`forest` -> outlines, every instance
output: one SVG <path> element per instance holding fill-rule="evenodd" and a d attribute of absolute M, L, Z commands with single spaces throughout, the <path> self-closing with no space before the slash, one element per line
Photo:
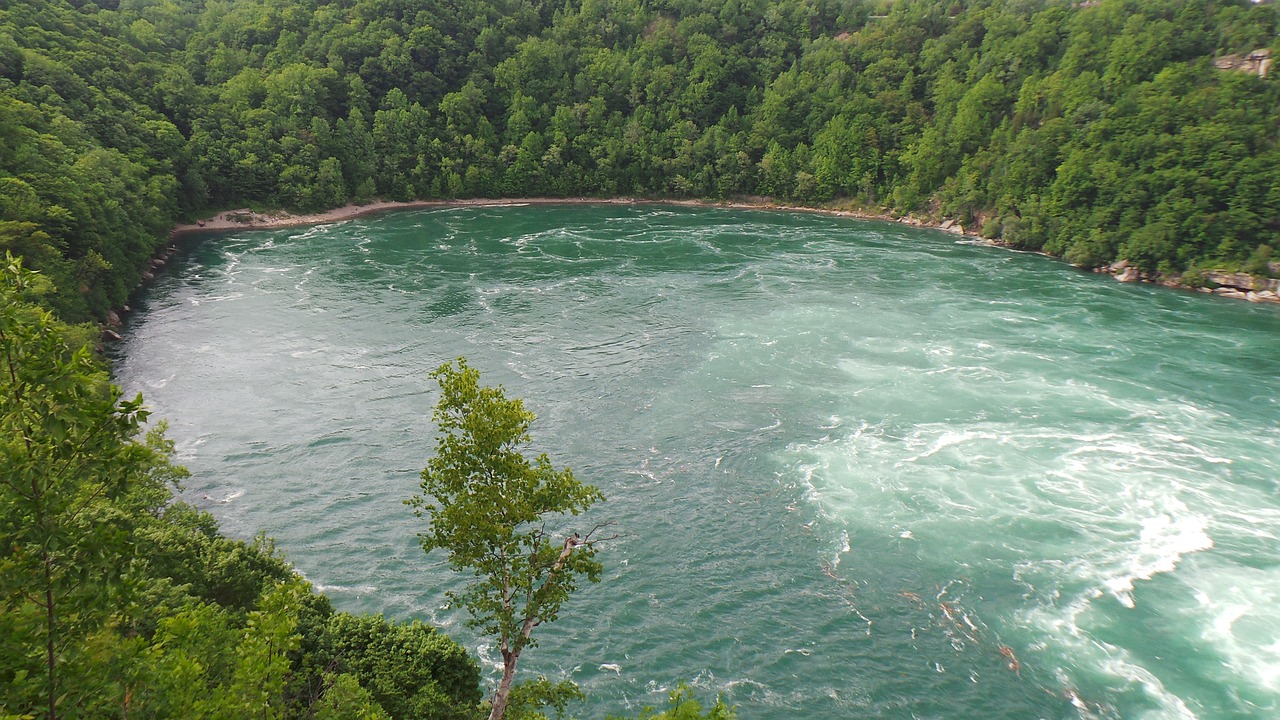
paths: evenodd
<path fill-rule="evenodd" d="M 1276 50 L 1280 13 L 1271 2 L 1191 0 L 794 0 L 444 0 L 0 0 L 0 250 L 6 254 L 1 318 L 4 474 L 0 502 L 0 717 L 472 717 L 482 700 L 480 668 L 459 645 L 422 623 L 344 614 L 313 592 L 265 537 L 249 543 L 222 537 L 213 518 L 172 498 L 180 477 L 161 429 L 148 430 L 141 400 L 122 397 L 86 346 L 110 313 L 128 302 L 175 222 L 233 206 L 317 210 L 366 201 L 530 196 L 754 199 L 951 219 L 1009 246 L 1048 253 L 1087 268 L 1124 260 L 1154 279 L 1224 269 L 1266 274 L 1280 239 L 1280 88 L 1264 56 Z M 557 689 L 532 683 L 508 716 L 536 717 Z M 681 693 L 670 716 L 695 717 L 697 704 Z"/>
<path fill-rule="evenodd" d="M 479 197 L 759 198 L 951 219 L 1011 246 L 1050 253 L 1087 268 L 1123 259 L 1154 277 L 1215 268 L 1264 272 L 1280 231 L 1277 82 L 1253 66 L 1222 70 L 1215 62 L 1275 46 L 1278 9 L 1269 3 L 1184 0 L 1061 2 L 1049 0 L 809 0 L 777 4 L 759 0 L 460 0 L 430 4 L 403 0 L 101 0 L 4 0 L 0 8 L 0 244 L 55 283 L 47 304 L 69 323 L 102 320 L 136 288 L 153 252 L 175 220 L 234 206 L 320 210 L 352 201 Z"/>

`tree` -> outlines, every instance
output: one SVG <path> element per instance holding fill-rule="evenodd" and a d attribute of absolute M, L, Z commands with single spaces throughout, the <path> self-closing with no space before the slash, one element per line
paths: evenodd
<path fill-rule="evenodd" d="M 119 693 L 123 698 L 116 708 L 101 708 L 132 718 L 155 718 L 178 717 L 195 719 L 254 718 L 269 720 L 290 717 L 287 693 L 295 657 L 301 645 L 300 623 L 302 606 L 311 591 L 306 581 L 296 575 L 279 582 L 267 583 L 254 602 L 254 609 L 242 613 L 210 603 L 189 602 L 160 619 L 152 639 L 128 661 L 131 682 Z M 85 712 L 79 717 L 105 717 L 107 712 Z"/>
<path fill-rule="evenodd" d="M 501 387 L 479 387 L 479 373 L 461 359 L 442 365 L 431 374 L 443 391 L 432 415 L 440 431 L 435 454 L 422 472 L 421 494 L 407 501 L 417 517 L 425 517 L 431 526 L 418 536 L 425 553 L 443 549 L 453 570 L 472 573 L 476 578 L 463 591 L 449 594 L 451 600 L 469 610 L 469 626 L 498 637 L 504 670 L 492 702 L 490 720 L 500 720 L 506 711 L 520 654 L 536 644 L 531 632 L 542 623 L 553 621 L 581 577 L 597 583 L 603 566 L 596 559 L 599 525 L 583 535 L 548 528 L 548 522 L 557 515 L 578 515 L 604 497 L 597 488 L 579 482 L 568 468 L 556 470 L 544 453 L 531 460 L 522 453 L 530 441 L 529 428 L 535 417 L 519 399 L 508 399 Z"/>
<path fill-rule="evenodd" d="M 416 621 L 397 623 L 375 615 L 355 616 L 339 612 L 328 621 L 329 667 L 357 680 L 377 707 L 391 719 L 412 718 L 424 720 L 470 720 L 481 699 L 479 667 L 462 646 L 433 628 Z"/>
<path fill-rule="evenodd" d="M 162 453 L 137 440 L 146 416 L 141 397 L 126 401 L 94 361 L 88 348 L 71 349 L 62 326 L 50 314 L 31 305 L 29 300 L 49 290 L 47 281 L 7 253 L 0 276 L 0 468 L 0 611 L 21 630 L 5 640 L 6 663 L 0 669 L 0 706 L 11 702 L 56 720 L 64 703 L 91 692 L 93 681 L 75 687 L 67 669 L 83 665 L 87 639 L 109 624 L 117 599 L 124 592 L 133 541 L 131 505 L 151 488 L 175 476 Z"/>
<path fill-rule="evenodd" d="M 701 704 L 692 696 L 692 690 L 682 682 L 676 689 L 671 691 L 667 708 L 660 712 L 652 706 L 646 706 L 637 720 L 736 720 L 737 715 L 734 708 L 729 707 L 720 698 L 704 715 Z M 612 716 L 609 720 L 622 720 Z"/>
<path fill-rule="evenodd" d="M 388 720 L 389 717 L 374 699 L 370 692 L 362 687 L 354 676 L 348 674 L 336 675 L 330 680 L 328 688 L 321 699 L 314 707 L 314 719 L 319 720 Z"/>

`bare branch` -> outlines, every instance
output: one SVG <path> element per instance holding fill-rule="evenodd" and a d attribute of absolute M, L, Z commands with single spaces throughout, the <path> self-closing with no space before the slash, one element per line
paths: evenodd
<path fill-rule="evenodd" d="M 607 521 L 595 525 L 586 535 L 579 538 L 578 545 L 591 548 L 600 543 L 608 542 L 619 538 L 620 534 L 616 533 L 608 536 L 600 537 L 594 537 L 596 533 L 612 526 L 615 522 Z"/>

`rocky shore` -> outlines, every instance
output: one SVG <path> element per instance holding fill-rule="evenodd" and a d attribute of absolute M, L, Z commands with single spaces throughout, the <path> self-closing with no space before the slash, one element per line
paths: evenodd
<path fill-rule="evenodd" d="M 975 231 L 965 227 L 953 219 L 894 214 L 878 209 L 865 209 L 848 206 L 809 207 L 776 203 L 770 198 L 754 196 L 725 201 L 652 199 L 627 197 L 609 198 L 554 198 L 544 197 L 497 199 L 430 200 L 401 202 L 385 201 L 348 205 L 319 213 L 295 214 L 281 210 L 262 212 L 246 208 L 224 211 L 192 223 L 176 225 L 170 232 L 171 239 L 150 262 L 143 274 L 144 282 L 152 279 L 154 271 L 163 266 L 175 251 L 174 238 L 193 233 L 282 228 L 339 222 L 391 210 L 426 208 L 574 204 L 635 205 L 667 205 L 804 212 L 898 223 L 911 226 L 932 228 L 970 237 L 995 247 L 1008 247 L 996 240 L 984 239 Z M 1184 276 L 1148 275 L 1124 260 L 1094 271 L 1111 274 L 1120 282 L 1147 282 L 1174 288 L 1261 303 L 1280 303 L 1280 280 L 1241 273 L 1205 272 L 1192 283 L 1184 282 Z M 128 306 L 110 315 L 103 334 L 106 339 L 118 339 L 119 312 L 128 312 Z M 1280 274 L 1280 263 L 1272 263 L 1272 274 Z"/>
<path fill-rule="evenodd" d="M 1109 273 L 1121 282 L 1149 282 L 1172 288 L 1194 291 L 1258 303 L 1280 303 L 1280 279 L 1249 274 L 1209 271 L 1202 273 L 1195 284 L 1188 284 L 1184 275 L 1163 276 L 1159 275 L 1148 275 L 1123 260 L 1109 266 L 1098 268 L 1097 272 Z M 1280 273 L 1280 263 L 1271 263 L 1272 274 Z"/>

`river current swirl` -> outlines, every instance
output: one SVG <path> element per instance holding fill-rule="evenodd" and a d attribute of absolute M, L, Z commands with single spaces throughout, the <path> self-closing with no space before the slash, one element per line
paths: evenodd
<path fill-rule="evenodd" d="M 433 446 L 431 368 L 460 355 L 536 413 L 535 446 L 607 495 L 588 520 L 610 520 L 620 536 L 604 551 L 605 577 L 573 596 L 558 622 L 541 627 L 522 671 L 578 681 L 587 695 L 575 717 L 635 713 L 682 680 L 738 706 L 741 718 L 1273 718 L 1280 714 L 1280 310 L 1111 280 L 1038 256 L 982 247 L 940 232 L 811 215 L 662 207 L 508 205 L 408 211 L 311 228 L 233 233 L 188 240 L 183 255 L 143 297 L 116 351 L 116 379 L 170 422 L 182 462 L 194 473 L 180 495 L 215 514 L 235 537 L 265 531 L 339 608 L 434 621 L 477 653 L 491 676 L 497 654 L 443 598 L 460 580 L 416 545 L 417 522 L 404 505 Z"/>

